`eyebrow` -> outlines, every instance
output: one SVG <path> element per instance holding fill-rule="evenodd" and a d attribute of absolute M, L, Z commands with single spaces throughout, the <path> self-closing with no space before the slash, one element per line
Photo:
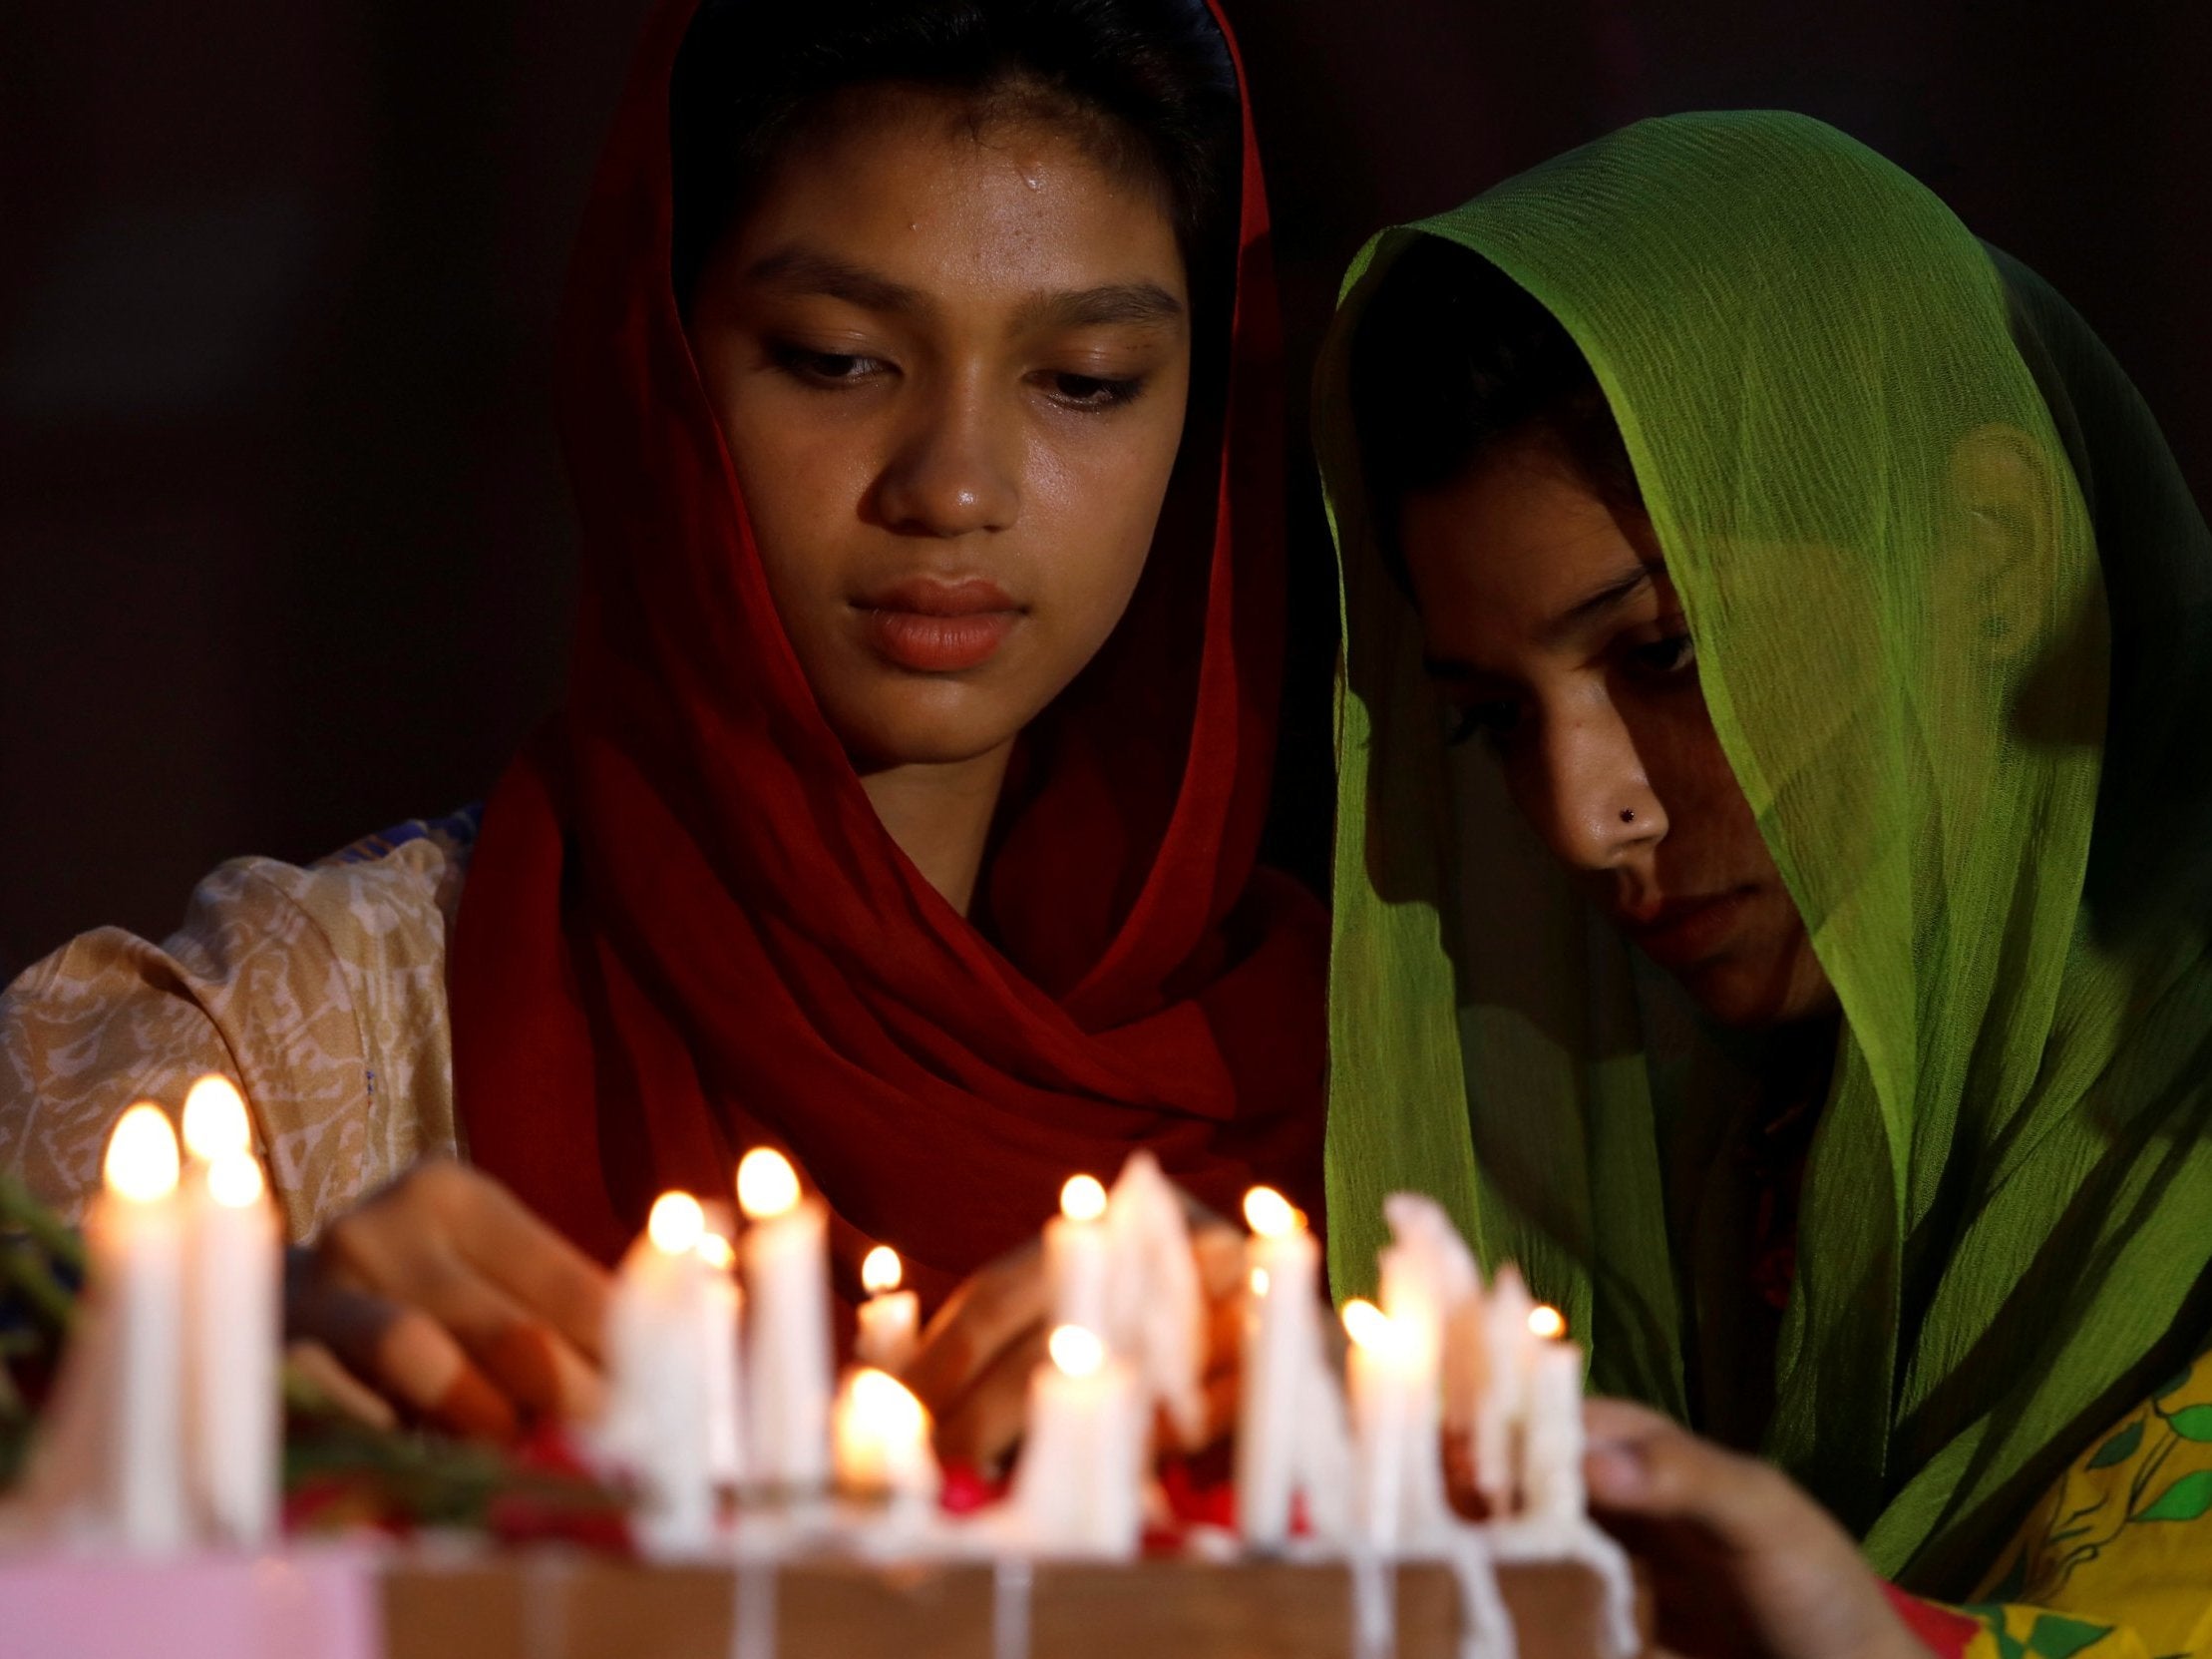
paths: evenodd
<path fill-rule="evenodd" d="M 1601 586 L 1547 623 L 1541 632 L 1545 643 L 1555 645 L 1584 625 L 1601 618 L 1655 584 L 1659 573 L 1658 567 L 1640 564 L 1633 573 L 1625 573 Z"/>
<path fill-rule="evenodd" d="M 1612 578 L 1546 623 L 1540 635 L 1545 645 L 1555 645 L 1579 628 L 1600 618 L 1656 584 L 1663 569 L 1655 565 L 1641 565 L 1634 571 Z M 1495 677 L 1462 659 L 1423 654 L 1423 670 L 1432 677 L 1454 683 L 1480 682 Z"/>
<path fill-rule="evenodd" d="M 805 247 L 786 247 L 763 256 L 744 271 L 744 281 L 839 299 L 870 311 L 916 314 L 931 311 L 934 305 L 922 291 L 846 260 Z"/>
<path fill-rule="evenodd" d="M 1032 295 L 1015 313 L 1018 325 L 1070 328 L 1127 325 L 1156 326 L 1178 320 L 1186 313 L 1183 303 L 1165 289 L 1147 280 Z"/>
<path fill-rule="evenodd" d="M 927 293 L 846 260 L 804 246 L 791 246 L 766 254 L 744 271 L 746 282 L 839 299 L 873 312 L 927 316 L 937 308 Z M 1137 281 L 1033 294 L 1023 301 L 1015 316 L 1017 326 L 1070 328 L 1127 325 L 1158 326 L 1184 316 L 1184 303 L 1154 282 Z"/>

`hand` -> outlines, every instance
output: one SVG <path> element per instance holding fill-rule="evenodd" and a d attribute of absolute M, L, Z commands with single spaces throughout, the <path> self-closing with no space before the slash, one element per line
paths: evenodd
<path fill-rule="evenodd" d="M 1593 1400 L 1586 1405 L 1588 1492 L 1593 1513 L 1649 1568 L 1657 1602 L 1657 1640 L 1663 1650 L 1690 1656 L 1770 1656 L 1774 1659 L 1929 1659 L 1928 1651 L 1904 1625 L 1852 1539 L 1826 1511 L 1771 1464 L 1718 1448 L 1646 1408 L 1615 1400 Z"/>
<path fill-rule="evenodd" d="M 286 1273 L 287 1338 L 308 1345 L 309 1368 L 339 1397 L 326 1359 L 407 1413 L 456 1433 L 512 1440 L 527 1419 L 595 1416 L 604 1394 L 598 1368 L 607 1294 L 607 1276 L 494 1179 L 449 1158 L 425 1161 L 329 1226 L 313 1246 L 291 1252 Z"/>
<path fill-rule="evenodd" d="M 902 1379 L 933 1414 L 939 1456 L 985 1469 L 1001 1463 L 1021 1437 L 1031 1373 L 1046 1358 L 1048 1295 L 1042 1246 L 1034 1239 L 980 1269 L 954 1292 L 931 1319 Z M 1196 1444 L 1186 1444 L 1162 1420 L 1155 1441 L 1169 1448 L 1195 1452 L 1219 1441 L 1235 1421 L 1245 1256 L 1242 1235 L 1212 1216 L 1193 1216 L 1192 1241 L 1206 1307 L 1207 1328 L 1202 1375 L 1205 1422 Z"/>

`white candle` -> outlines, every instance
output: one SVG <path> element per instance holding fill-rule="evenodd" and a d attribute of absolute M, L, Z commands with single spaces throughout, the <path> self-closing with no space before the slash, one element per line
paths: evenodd
<path fill-rule="evenodd" d="M 246 1108 L 234 1085 L 224 1076 L 199 1078 L 187 1095 L 183 1116 L 184 1140 L 192 1160 L 180 1194 L 186 1224 L 184 1375 L 187 1462 L 195 1502 L 211 1539 L 250 1548 L 265 1542 L 274 1530 L 279 1484 L 280 1412 L 277 1358 L 281 1343 L 281 1227 L 254 1154 Z"/>
<path fill-rule="evenodd" d="M 1383 1556 L 1395 1554 L 1403 1541 L 1409 1434 L 1414 1416 L 1415 1356 L 1403 1333 L 1373 1304 L 1356 1299 L 1343 1306 L 1342 1320 L 1351 1344 L 1347 1358 L 1350 1405 L 1355 1450 L 1353 1522 L 1359 1542 Z"/>
<path fill-rule="evenodd" d="M 1047 1359 L 1032 1374 L 1025 1439 L 1014 1480 L 1011 1513 L 1021 1545 L 1040 1553 L 1127 1559 L 1136 1555 L 1142 1534 L 1142 1490 L 1147 1425 L 1133 1378 L 1090 1330 L 1064 1325 L 1051 1332 Z"/>
<path fill-rule="evenodd" d="M 830 1325 L 826 1210 L 820 1202 L 803 1199 L 792 1164 L 773 1149 L 757 1148 L 745 1154 L 737 1173 L 738 1201 L 749 1222 L 740 1245 L 746 1288 L 746 1375 L 749 1413 L 748 1467 L 754 1477 L 797 1491 L 817 1490 L 829 1484 L 833 1358 Z"/>
<path fill-rule="evenodd" d="M 1248 1296 L 1243 1327 L 1235 1477 L 1239 1526 L 1248 1543 L 1260 1549 L 1279 1549 L 1288 1538 L 1300 1461 L 1301 1438 L 1319 1432 L 1314 1404 L 1308 1401 L 1318 1335 L 1317 1302 L 1318 1247 L 1297 1211 L 1270 1187 L 1255 1187 L 1247 1195 L 1243 1209 L 1254 1235 L 1247 1244 Z"/>
<path fill-rule="evenodd" d="M 919 1328 L 919 1299 L 916 1291 L 900 1289 L 904 1267 L 896 1251 L 881 1244 L 870 1251 L 862 1263 L 861 1276 L 869 1297 L 858 1309 L 858 1332 L 854 1356 L 859 1364 L 896 1375 L 903 1370 L 915 1352 Z"/>
<path fill-rule="evenodd" d="M 698 1254 L 705 1223 L 700 1204 L 687 1193 L 669 1192 L 655 1201 L 645 1235 L 635 1243 L 620 1264 L 609 1310 L 607 1412 L 600 1425 L 601 1449 L 633 1478 L 639 1490 L 637 1525 L 642 1543 L 655 1553 L 693 1553 L 711 1542 L 717 1515 L 712 1466 L 706 1324 L 707 1265 Z"/>
<path fill-rule="evenodd" d="M 1527 1426 L 1524 1440 L 1522 1485 L 1524 1512 L 1532 1519 L 1561 1524 L 1582 1522 L 1588 1509 L 1583 1468 L 1585 1438 L 1583 1419 L 1584 1356 L 1578 1345 L 1556 1340 L 1541 1340 L 1544 1334 L 1565 1329 L 1554 1310 L 1540 1309 L 1540 1313 L 1553 1313 L 1553 1321 L 1531 1321 L 1531 1332 L 1538 1336 L 1529 1370 Z"/>
<path fill-rule="evenodd" d="M 1518 1511 L 1523 1430 L 1526 1416 L 1529 1321 L 1535 1309 L 1518 1269 L 1508 1263 L 1498 1270 L 1483 1308 L 1484 1387 L 1475 1412 L 1473 1453 L 1477 1486 L 1492 1517 L 1502 1517 Z"/>
<path fill-rule="evenodd" d="M 929 1414 L 913 1394 L 889 1374 L 870 1366 L 853 1370 L 841 1390 L 836 1409 L 834 1441 L 838 1484 L 846 1493 L 865 1498 L 888 1498 L 899 1517 L 910 1521 L 927 1513 L 937 1496 L 941 1476 L 930 1445 L 931 1429 Z"/>
<path fill-rule="evenodd" d="M 1092 1175 L 1078 1174 L 1064 1184 L 1060 1198 L 1061 1215 L 1047 1222 L 1043 1233 L 1050 1322 L 1055 1326 L 1073 1326 L 1104 1337 L 1111 1331 L 1112 1238 L 1105 1220 L 1108 1206 L 1105 1187 Z"/>
<path fill-rule="evenodd" d="M 106 1376 L 89 1380 L 104 1395 L 106 1432 L 99 1438 L 107 1460 L 106 1511 L 100 1522 L 124 1549 L 140 1553 L 175 1553 L 188 1541 L 189 1519 L 184 1453 L 183 1342 L 184 1225 L 177 1194 L 181 1165 L 176 1137 L 161 1107 L 143 1100 L 127 1109 L 113 1131 L 104 1163 L 104 1189 L 87 1220 L 90 1267 L 99 1318 L 109 1322 Z"/>
<path fill-rule="evenodd" d="M 700 1328 L 704 1357 L 704 1389 L 707 1413 L 708 1466 L 711 1477 L 718 1485 L 734 1485 L 744 1478 L 743 1431 L 740 1352 L 742 1295 L 734 1276 L 735 1252 L 727 1239 L 710 1229 L 703 1231 L 696 1250 L 704 1269 Z"/>

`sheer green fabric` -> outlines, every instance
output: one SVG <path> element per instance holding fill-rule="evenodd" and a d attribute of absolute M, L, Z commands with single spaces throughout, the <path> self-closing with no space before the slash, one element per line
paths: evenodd
<path fill-rule="evenodd" d="M 1593 1382 L 1771 1455 L 1862 1536 L 1871 1562 L 1914 1588 L 1958 1594 L 2084 1439 L 2202 1345 L 2212 1230 L 2212 963 L 2207 960 L 2205 731 L 2212 729 L 2212 542 L 2146 409 L 2080 320 L 2031 274 L 1979 243 L 1935 197 L 1872 152 L 1812 120 L 1776 113 L 1649 121 L 1511 180 L 1457 210 L 1377 236 L 1353 264 L 1317 388 L 1317 436 L 1344 584 L 1328 1167 L 1332 1275 L 1339 1296 L 1365 1289 L 1388 1190 L 1435 1194 L 1491 1261 L 1514 1257 L 1593 1345 Z M 1616 414 L 1690 625 L 1713 726 L 1839 997 L 1844 1023 L 1804 1181 L 1798 1267 L 1767 1391 L 1739 1389 L 1741 1269 L 1703 1246 L 1704 1220 L 1745 1200 L 1739 1145 L 1766 1058 L 1758 1041 L 1721 1037 L 1582 900 L 1510 809 L 1493 759 L 1442 743 L 1444 715 L 1421 671 L 1419 622 L 1374 556 L 1346 414 L 1347 340 L 1387 263 L 1418 235 L 1446 237 L 1490 259 L 1555 313 L 1588 355 Z"/>

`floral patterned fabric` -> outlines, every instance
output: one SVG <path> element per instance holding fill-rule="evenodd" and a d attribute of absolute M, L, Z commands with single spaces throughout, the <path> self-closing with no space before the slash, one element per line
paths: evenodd
<path fill-rule="evenodd" d="M 460 1150 L 453 1104 L 446 972 L 448 941 L 478 823 L 473 809 L 442 820 L 409 822 L 305 868 L 261 857 L 225 862 L 195 889 L 183 927 L 159 946 L 115 927 L 84 934 L 25 971 L 0 996 L 0 1165 L 19 1172 L 35 1194 L 73 1220 L 99 1181 L 101 1159 L 112 1123 L 134 1099 L 153 1098 L 175 1114 L 194 1077 L 219 1070 L 241 1084 L 290 1237 L 302 1240 L 424 1155 Z"/>
<path fill-rule="evenodd" d="M 2212 1654 L 2212 1355 L 2203 1356 L 2118 1423 L 2047 1492 L 2028 1517 L 1972 1604 L 1957 1609 L 1957 1620 L 1914 1620 L 1917 1633 L 1947 1659 L 2169 1659 Z"/>

